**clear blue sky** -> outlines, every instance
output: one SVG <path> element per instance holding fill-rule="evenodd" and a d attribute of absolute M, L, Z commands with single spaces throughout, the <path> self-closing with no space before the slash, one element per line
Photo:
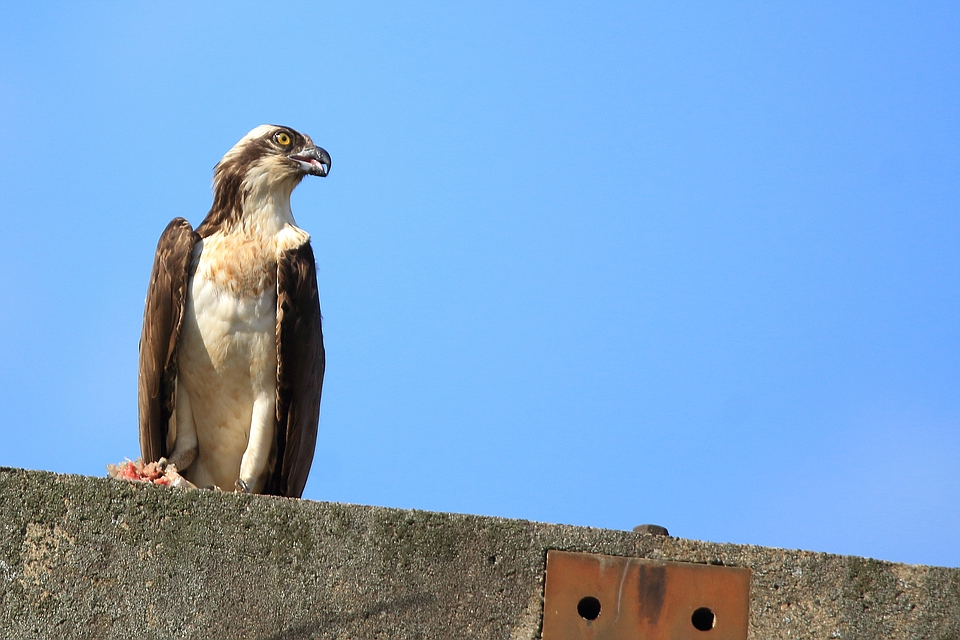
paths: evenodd
<path fill-rule="evenodd" d="M 212 166 L 243 134 L 260 123 L 284 123 L 310 134 L 334 158 L 330 178 L 306 180 L 293 196 L 296 220 L 313 235 L 318 261 L 328 360 L 318 449 L 305 498 L 505 516 L 623 529 L 654 522 L 683 537 L 849 553 L 907 562 L 960 566 L 960 12 L 957 3 L 594 3 L 419 3 L 166 4 L 4 3 L 0 8 L 0 216 L 0 464 L 102 476 L 106 463 L 137 455 L 136 364 L 143 301 L 157 237 L 174 215 L 199 223 L 209 207 Z"/>

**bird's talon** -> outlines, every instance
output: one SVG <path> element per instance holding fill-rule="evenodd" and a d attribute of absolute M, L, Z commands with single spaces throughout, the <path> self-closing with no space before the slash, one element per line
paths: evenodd
<path fill-rule="evenodd" d="M 235 484 L 237 489 L 244 493 L 248 494 L 252 493 L 252 488 L 242 479 L 238 479 Z"/>

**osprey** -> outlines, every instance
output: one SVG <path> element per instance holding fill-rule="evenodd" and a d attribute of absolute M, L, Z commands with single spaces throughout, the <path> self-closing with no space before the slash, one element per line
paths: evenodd
<path fill-rule="evenodd" d="M 326 176 L 332 163 L 329 154 L 305 135 L 285 126 L 261 125 L 242 138 L 214 168 L 212 208 L 196 230 L 183 217 L 172 220 L 159 239 L 146 298 L 139 359 L 139 430 L 142 459 L 147 463 L 167 458 L 191 483 L 230 490 L 300 497 L 307 479 L 315 447 L 325 361 L 315 263 L 309 235 L 294 223 L 289 196 L 305 175 Z"/>

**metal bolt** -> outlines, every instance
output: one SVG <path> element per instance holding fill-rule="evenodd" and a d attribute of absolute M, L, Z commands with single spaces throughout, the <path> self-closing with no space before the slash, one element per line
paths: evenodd
<path fill-rule="evenodd" d="M 659 525 L 650 524 L 642 524 L 633 528 L 633 532 L 651 535 L 666 536 L 670 537 L 667 528 Z"/>

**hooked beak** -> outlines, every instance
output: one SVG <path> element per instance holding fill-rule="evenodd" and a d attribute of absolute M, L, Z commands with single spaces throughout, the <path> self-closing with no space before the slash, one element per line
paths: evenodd
<path fill-rule="evenodd" d="M 288 158 L 298 163 L 301 170 L 307 174 L 325 177 L 328 173 L 332 164 L 330 156 L 326 150 L 315 146 L 310 146 L 295 154 L 288 156 Z"/>

